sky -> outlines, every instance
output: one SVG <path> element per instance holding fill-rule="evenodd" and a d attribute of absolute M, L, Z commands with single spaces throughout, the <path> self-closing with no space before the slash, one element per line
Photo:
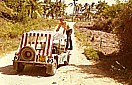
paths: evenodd
<path fill-rule="evenodd" d="M 87 3 L 91 4 L 92 2 L 97 3 L 99 3 L 97 2 L 101 0 L 79 0 L 75 2 L 77 3 L 81 3 L 82 4 Z M 66 8 L 66 13 L 71 14 L 73 10 L 73 7 L 70 7 Z M 115 0 L 104 0 L 110 5 L 115 4 Z M 63 0 L 61 1 L 65 1 L 66 4 L 73 3 L 73 0 Z M 51 1 L 55 1 L 57 0 L 53 0 Z M 105 1 L 103 0 L 102 0 L 100 1 Z M 58 0 L 58 1 L 59 1 L 60 0 Z"/>
<path fill-rule="evenodd" d="M 89 4 L 93 2 L 97 3 L 99 0 L 79 0 L 75 2 L 83 4 L 85 3 L 89 3 Z M 113 0 L 105 0 L 105 1 L 109 3 L 107 4 L 115 3 L 115 1 Z M 73 0 L 65 0 L 66 3 L 73 2 Z M 100 0 L 103 1 L 104 1 L 104 0 Z"/>
<path fill-rule="evenodd" d="M 97 3 L 97 2 L 101 0 L 78 0 L 78 1 L 75 2 L 83 4 L 86 3 L 90 3 L 94 2 Z M 114 1 L 116 0 L 105 0 L 107 3 L 108 1 L 108 5 L 109 3 L 110 5 L 116 2 Z M 65 1 L 66 4 L 73 2 L 73 0 L 63 0 L 61 1 Z M 57 1 L 55 0 L 50 0 L 53 1 Z M 104 0 L 103 0 L 102 0 L 100 1 L 105 1 Z M 58 0 L 58 1 L 59 1 L 60 0 Z"/>
<path fill-rule="evenodd" d="M 91 4 L 93 1 L 95 4 L 99 2 L 97 1 L 104 1 L 104 0 L 79 0 L 75 2 L 77 3 L 81 3 L 83 5 L 86 3 Z M 69 14 L 73 13 L 73 7 L 67 6 L 69 7 L 67 7 L 65 12 Z M 107 2 L 108 5 L 111 5 L 116 3 L 116 0 L 105 0 L 106 3 Z M 60 1 L 64 1 L 66 4 L 73 3 L 73 0 L 62 0 Z M 129 1 L 127 0 L 120 0 L 121 2 L 125 1 Z M 50 1 L 55 2 L 56 0 L 52 0 Z M 38 0 L 43 2 L 45 0 Z M 58 0 L 59 1 L 61 0 Z"/>
<path fill-rule="evenodd" d="M 75 2 L 77 3 L 81 3 L 83 6 L 84 3 L 88 3 L 91 4 L 92 2 L 97 3 L 99 1 L 101 0 L 80 0 L 79 0 Z M 66 9 L 66 13 L 71 14 L 73 10 L 73 7 L 67 7 Z M 107 1 L 108 5 L 110 5 L 115 4 L 115 0 L 105 0 L 106 3 Z M 63 0 L 61 1 L 65 1 L 66 4 L 73 3 L 73 0 Z M 50 0 L 53 2 L 54 1 L 55 2 L 57 0 Z M 100 1 L 105 1 L 103 0 L 102 0 Z M 42 1 L 44 0 L 39 0 Z M 58 0 L 58 1 L 59 1 L 60 0 Z"/>

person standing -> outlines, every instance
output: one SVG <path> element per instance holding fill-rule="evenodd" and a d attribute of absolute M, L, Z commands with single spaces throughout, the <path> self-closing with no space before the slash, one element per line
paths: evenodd
<path fill-rule="evenodd" d="M 63 33 L 64 34 L 66 30 L 67 39 L 66 46 L 66 50 L 72 50 L 73 49 L 71 36 L 72 32 L 72 30 L 68 24 L 64 21 L 64 18 L 60 18 L 60 22 L 57 29 L 56 28 L 56 32 L 58 32 L 60 28 L 60 27 L 64 28 Z M 70 43 L 70 48 L 68 48 L 69 46 Z"/>

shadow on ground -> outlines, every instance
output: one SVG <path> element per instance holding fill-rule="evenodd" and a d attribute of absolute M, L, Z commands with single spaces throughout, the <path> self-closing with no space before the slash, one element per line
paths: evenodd
<path fill-rule="evenodd" d="M 101 78 L 108 77 L 113 79 L 118 82 L 123 84 L 124 85 L 124 84 L 127 85 L 132 85 L 132 82 L 127 75 L 129 74 L 122 73 L 122 74 L 118 72 L 114 72 L 110 70 L 112 69 L 107 70 L 109 69 L 104 69 L 100 63 L 97 64 L 93 65 L 76 65 L 72 64 L 71 66 L 74 66 L 81 69 L 81 73 L 86 73 L 84 74 L 88 73 L 86 74 L 91 75 L 92 73 L 92 76 L 85 77 L 85 79 L 92 78 Z"/>
<path fill-rule="evenodd" d="M 19 75 L 19 76 L 23 75 L 35 77 L 48 77 L 50 76 L 46 74 L 46 68 L 42 67 L 29 66 L 25 66 L 24 71 L 19 73 L 17 73 L 14 69 L 13 71 L 13 66 L 11 65 L 7 65 L 9 66 L 1 67 L 0 66 L 0 71 L 2 74 L 11 75 Z"/>
<path fill-rule="evenodd" d="M 115 57 L 115 56 L 114 52 L 113 54 L 101 57 L 101 59 L 94 64 L 92 65 L 75 65 L 73 64 L 71 65 L 81 69 L 82 71 L 80 72 L 84 73 L 91 74 L 95 75 L 93 77 L 101 78 L 106 77 L 112 78 L 113 79 L 120 83 L 127 85 L 132 85 L 132 71 L 128 70 L 129 69 L 123 68 L 119 63 L 118 65 L 117 59 L 118 61 L 118 57 Z"/>
<path fill-rule="evenodd" d="M 23 75 L 35 77 L 50 77 L 50 75 L 46 74 L 46 68 L 44 67 L 30 66 L 27 65 L 27 67 L 26 65 L 23 71 L 23 72 L 18 73 L 14 70 L 13 69 L 13 65 L 7 65 L 9 66 L 1 67 L 0 68 L 0 73 L 7 75 L 19 75 L 19 76 Z M 62 64 L 61 64 L 57 67 L 59 68 L 66 65 Z"/>

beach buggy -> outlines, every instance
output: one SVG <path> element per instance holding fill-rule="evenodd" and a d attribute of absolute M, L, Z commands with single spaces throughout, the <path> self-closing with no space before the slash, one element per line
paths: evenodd
<path fill-rule="evenodd" d="M 56 32 L 50 31 L 29 31 L 31 32 L 24 33 L 22 36 L 22 37 L 19 48 L 18 47 L 18 52 L 16 52 L 13 60 L 13 69 L 17 71 L 18 72 L 22 72 L 24 69 L 25 65 L 31 65 L 35 66 L 46 67 L 46 74 L 50 75 L 54 75 L 57 69 L 57 67 L 59 64 L 63 64 L 67 65 L 69 62 L 69 60 L 70 56 L 69 51 L 65 51 L 65 47 L 66 41 L 63 37 L 59 37 Z"/>

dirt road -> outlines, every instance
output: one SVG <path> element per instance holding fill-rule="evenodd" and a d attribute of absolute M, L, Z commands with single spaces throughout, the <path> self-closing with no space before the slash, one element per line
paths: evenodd
<path fill-rule="evenodd" d="M 67 66 L 62 66 L 58 68 L 56 74 L 53 76 L 47 76 L 45 73 L 45 69 L 40 67 L 33 67 L 29 66 L 25 68 L 23 72 L 18 74 L 13 70 L 12 62 L 14 55 L 15 52 L 10 53 L 12 54 L 7 54 L 6 56 L 1 58 L 0 61 L 0 85 L 123 85 L 110 78 L 103 76 L 105 75 L 104 72 L 98 69 L 93 65 L 94 63 L 87 60 L 83 54 L 83 50 L 80 48 L 76 42 L 76 39 L 73 34 L 72 38 L 73 38 L 74 47 L 72 51 L 70 52 L 71 54 L 70 60 L 70 64 Z M 71 26 L 75 23 L 69 23 Z"/>

